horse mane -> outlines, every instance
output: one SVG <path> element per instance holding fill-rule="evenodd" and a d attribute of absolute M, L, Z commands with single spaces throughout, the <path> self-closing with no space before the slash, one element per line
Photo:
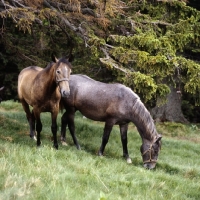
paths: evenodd
<path fill-rule="evenodd" d="M 153 120 L 149 112 L 141 101 L 139 97 L 137 96 L 135 100 L 134 98 L 134 104 L 132 108 L 134 115 L 136 119 L 134 119 L 135 124 L 138 129 L 138 130 L 140 133 L 141 137 L 150 140 L 154 140 L 155 138 L 158 134 Z"/>
<path fill-rule="evenodd" d="M 49 68 L 50 67 L 54 64 L 56 63 L 52 61 L 50 62 L 49 62 L 45 68 Z"/>
<path fill-rule="evenodd" d="M 72 68 L 71 65 L 72 64 L 68 61 L 70 60 L 64 57 L 62 58 L 60 58 L 58 62 L 59 65 L 61 62 L 66 64 L 71 68 Z"/>

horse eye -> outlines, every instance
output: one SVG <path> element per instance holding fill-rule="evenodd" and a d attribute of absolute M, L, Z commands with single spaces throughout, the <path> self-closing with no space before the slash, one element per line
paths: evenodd
<path fill-rule="evenodd" d="M 55 72 L 58 74 L 60 74 L 60 71 L 58 70 Z"/>
<path fill-rule="evenodd" d="M 154 153 L 157 154 L 158 154 L 159 150 L 158 149 L 154 149 Z"/>

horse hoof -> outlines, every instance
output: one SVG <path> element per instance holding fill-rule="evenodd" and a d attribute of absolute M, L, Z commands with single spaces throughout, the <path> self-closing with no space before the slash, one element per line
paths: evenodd
<path fill-rule="evenodd" d="M 101 157 L 103 157 L 103 153 L 99 152 L 98 151 L 98 156 Z"/>
<path fill-rule="evenodd" d="M 76 147 L 78 148 L 76 149 L 81 150 L 81 147 L 79 146 Z"/>
<path fill-rule="evenodd" d="M 35 135 L 33 136 L 30 135 L 30 138 L 36 141 L 37 141 L 37 137 Z"/>
<path fill-rule="evenodd" d="M 33 139 L 33 140 L 37 141 L 37 138 L 34 134 Z"/>
<path fill-rule="evenodd" d="M 131 158 L 127 158 L 126 160 L 128 164 L 131 164 L 132 162 Z"/>
<path fill-rule="evenodd" d="M 61 144 L 64 146 L 68 146 L 68 145 L 65 141 L 61 141 Z"/>

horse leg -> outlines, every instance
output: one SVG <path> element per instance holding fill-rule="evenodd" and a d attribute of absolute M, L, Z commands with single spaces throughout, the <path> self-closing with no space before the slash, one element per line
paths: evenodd
<path fill-rule="evenodd" d="M 68 112 L 68 111 L 63 114 L 62 119 L 61 135 L 61 141 L 67 142 L 66 141 L 66 126 L 68 123 L 69 130 L 72 137 L 73 141 L 79 151 L 81 149 L 75 134 L 75 130 L 74 117 L 75 111 L 71 110 L 73 111 Z"/>
<path fill-rule="evenodd" d="M 81 148 L 77 140 L 75 133 L 75 129 L 74 118 L 74 114 L 73 116 L 69 116 L 68 121 L 68 125 L 70 133 L 72 137 L 73 141 L 76 146 L 78 150 L 81 150 Z"/>
<path fill-rule="evenodd" d="M 67 112 L 66 112 L 62 115 L 61 120 L 61 142 L 63 145 L 67 145 L 66 140 L 66 126 L 68 125 L 67 116 Z"/>
<path fill-rule="evenodd" d="M 51 130 L 53 135 L 54 145 L 55 148 L 58 149 L 57 134 L 57 118 L 58 112 L 53 112 L 51 113 L 52 121 Z"/>
<path fill-rule="evenodd" d="M 37 140 L 35 132 L 35 118 L 33 110 L 31 114 L 32 120 L 32 134 L 33 134 L 32 138 L 35 140 Z M 30 124 L 30 126 L 31 126 L 31 125 Z"/>
<path fill-rule="evenodd" d="M 25 100 L 21 100 L 22 105 L 24 110 L 26 114 L 27 119 L 29 123 L 30 132 L 30 136 L 33 140 L 35 136 L 35 126 L 34 128 L 35 124 L 35 121 L 34 114 L 30 112 L 30 110 L 29 106 Z"/>
<path fill-rule="evenodd" d="M 103 154 L 105 147 L 108 142 L 110 134 L 112 130 L 112 128 L 114 124 L 107 122 L 105 124 L 104 131 L 102 139 L 102 142 L 99 150 L 98 153 L 99 156 L 103 156 Z"/>
<path fill-rule="evenodd" d="M 37 146 L 39 147 L 41 144 L 40 138 L 40 134 L 42 130 L 42 125 L 40 117 L 40 112 L 36 112 L 34 109 L 33 112 L 36 120 L 36 124 L 37 138 Z"/>
<path fill-rule="evenodd" d="M 128 124 L 123 124 L 125 125 L 119 125 L 120 129 L 121 139 L 123 150 L 123 156 L 129 164 L 132 163 L 131 158 L 129 157 L 127 145 L 128 143 L 127 136 Z"/>

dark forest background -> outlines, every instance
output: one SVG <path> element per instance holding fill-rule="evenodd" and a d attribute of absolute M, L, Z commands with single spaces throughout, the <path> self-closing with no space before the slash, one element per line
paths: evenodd
<path fill-rule="evenodd" d="M 150 111 L 154 119 L 158 121 L 172 121 L 186 123 L 191 122 L 200 123 L 200 60 L 200 3 L 196 0 L 185 1 L 167 0 L 140 0 L 122 1 L 112 0 L 108 1 L 104 0 L 85 0 L 81 1 L 77 0 L 60 0 L 56 1 L 44 0 L 9 0 L 0 2 L 0 87 L 5 86 L 3 97 L 4 100 L 12 99 L 17 100 L 17 80 L 19 72 L 24 68 L 31 65 L 36 65 L 44 68 L 51 60 L 52 53 L 59 57 L 66 55 L 72 52 L 74 56 L 73 67 L 73 73 L 81 73 L 103 82 L 120 82 L 132 88 L 140 97 Z"/>

